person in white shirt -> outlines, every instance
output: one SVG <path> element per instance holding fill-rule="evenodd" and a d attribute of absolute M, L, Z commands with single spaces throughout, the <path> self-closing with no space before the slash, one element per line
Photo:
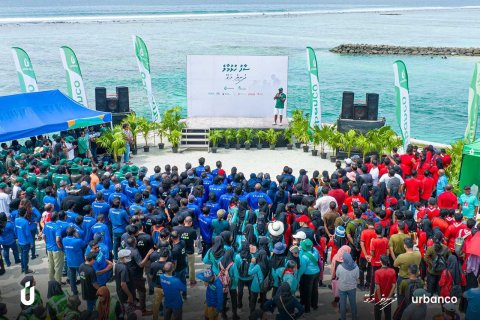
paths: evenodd
<path fill-rule="evenodd" d="M 394 176 L 390 176 L 389 173 L 384 173 L 386 174 L 383 174 L 378 182 L 379 183 L 385 182 L 386 185 L 388 185 L 389 180 L 393 178 L 394 177 L 399 179 L 400 180 L 400 184 L 402 185 L 404 184 L 404 180 L 403 179 L 399 174 L 395 173 Z"/>
<path fill-rule="evenodd" d="M 75 157 L 74 153 L 75 147 L 72 143 L 73 143 L 74 139 L 72 136 L 69 136 L 65 138 L 65 151 L 67 152 L 67 156 L 68 160 L 73 160 Z"/>
<path fill-rule="evenodd" d="M 9 195 L 5 193 L 5 188 L 6 190 L 7 186 L 5 183 L 0 183 L 0 212 L 3 212 L 7 214 L 7 216 L 9 215 L 10 211 L 9 205 L 10 205 L 11 200 Z"/>
<path fill-rule="evenodd" d="M 337 208 L 339 204 L 335 201 L 337 200 L 333 197 L 328 195 L 329 189 L 328 187 L 324 186 L 321 190 L 321 197 L 317 199 L 315 206 L 314 205 L 315 209 L 319 210 L 321 214 L 322 218 L 325 213 L 330 210 L 330 203 L 333 202 L 337 203 Z"/>
<path fill-rule="evenodd" d="M 18 193 L 21 189 L 21 186 L 24 181 L 25 180 L 21 177 L 17 177 L 15 181 L 15 183 L 12 190 L 12 200 L 17 198 L 18 194 Z"/>
<path fill-rule="evenodd" d="M 374 187 L 378 185 L 379 179 L 379 170 L 377 164 L 377 160 L 375 159 L 373 159 L 371 163 L 372 163 L 372 167 L 370 171 L 370 173 L 372 177 L 373 182 L 372 183 Z"/>

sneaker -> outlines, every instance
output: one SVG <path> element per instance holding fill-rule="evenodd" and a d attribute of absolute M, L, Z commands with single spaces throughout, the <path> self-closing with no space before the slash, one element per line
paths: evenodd
<path fill-rule="evenodd" d="M 29 268 L 26 272 L 25 270 L 25 274 L 32 274 L 36 272 L 30 269 Z"/>
<path fill-rule="evenodd" d="M 279 123 L 279 126 L 283 126 L 283 124 L 281 123 Z"/>
<path fill-rule="evenodd" d="M 273 123 L 271 124 L 273 125 L 277 125 L 277 123 L 275 122 Z"/>

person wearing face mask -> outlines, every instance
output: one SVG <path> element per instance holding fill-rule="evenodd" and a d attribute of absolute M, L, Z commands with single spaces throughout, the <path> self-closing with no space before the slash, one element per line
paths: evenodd
<path fill-rule="evenodd" d="M 131 251 L 127 249 L 123 249 L 118 252 L 118 261 L 115 265 L 114 271 L 115 275 L 116 288 L 116 292 L 121 304 L 123 305 L 126 314 L 130 312 L 135 311 L 135 307 L 134 298 L 133 294 L 135 289 L 133 279 L 132 273 L 126 265 L 131 262 Z"/>

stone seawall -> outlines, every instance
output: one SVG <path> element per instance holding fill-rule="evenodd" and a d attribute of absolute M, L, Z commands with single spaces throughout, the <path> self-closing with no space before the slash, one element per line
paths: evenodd
<path fill-rule="evenodd" d="M 407 47 L 399 46 L 379 45 L 357 44 L 343 44 L 329 50 L 332 52 L 340 54 L 363 55 L 427 55 L 431 56 L 435 55 L 442 56 L 480 56 L 480 48 L 468 48 L 446 47 Z"/>

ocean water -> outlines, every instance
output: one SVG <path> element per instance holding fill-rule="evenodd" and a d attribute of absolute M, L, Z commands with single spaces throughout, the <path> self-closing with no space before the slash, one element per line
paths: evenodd
<path fill-rule="evenodd" d="M 406 64 L 409 72 L 413 137 L 438 142 L 450 142 L 462 136 L 466 125 L 468 92 L 474 64 L 479 58 L 456 57 L 384 56 L 352 56 L 332 54 L 328 49 L 343 43 L 358 43 L 427 46 L 448 46 L 471 47 L 479 46 L 480 8 L 478 1 L 461 0 L 455 1 L 434 0 L 422 1 L 353 0 L 324 2 L 275 0 L 249 1 L 140 0 L 133 5 L 128 0 L 106 1 L 82 1 L 80 5 L 71 5 L 70 1 L 3 0 L 0 15 L 0 95 L 14 94 L 20 91 L 9 47 L 16 46 L 24 48 L 31 57 L 40 89 L 67 89 L 58 48 L 66 44 L 75 51 L 80 62 L 90 105 L 94 103 L 94 87 L 105 86 L 109 93 L 113 93 L 116 85 L 130 86 L 131 109 L 149 117 L 149 110 L 134 57 L 132 35 L 141 35 L 149 47 L 154 93 L 162 110 L 177 105 L 186 109 L 186 56 L 190 54 L 255 55 L 289 55 L 288 106 L 290 111 L 296 108 L 308 109 L 308 80 L 305 46 L 316 48 L 322 97 L 323 120 L 327 122 L 334 122 L 340 113 L 342 92 L 347 90 L 356 92 L 356 99 L 363 100 L 367 92 L 380 93 L 379 113 L 396 129 L 392 62 L 401 58 Z"/>

